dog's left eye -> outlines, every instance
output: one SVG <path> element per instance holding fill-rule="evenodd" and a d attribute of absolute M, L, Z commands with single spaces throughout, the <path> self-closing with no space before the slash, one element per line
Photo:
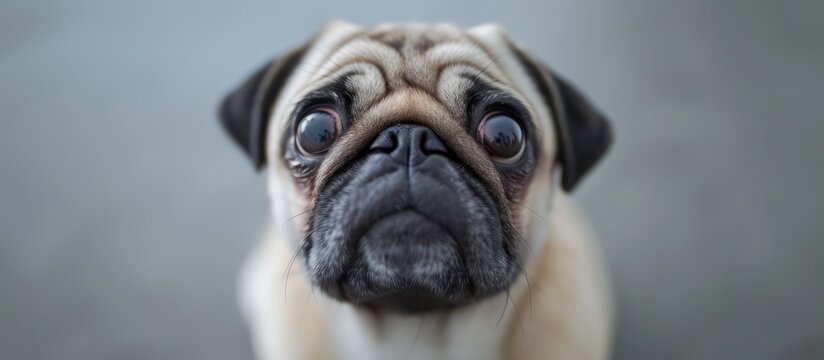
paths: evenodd
<path fill-rule="evenodd" d="M 298 124 L 296 134 L 296 142 L 300 151 L 306 155 L 315 156 L 319 155 L 327 151 L 332 145 L 339 135 L 341 127 L 340 117 L 332 108 L 319 108 L 305 115 Z"/>
<path fill-rule="evenodd" d="M 503 163 L 512 163 L 517 161 L 522 153 L 525 146 L 525 141 L 524 132 L 519 121 L 508 115 L 501 113 L 493 113 L 486 116 L 480 124 L 478 128 L 478 138 L 487 150 L 492 156 L 495 161 Z"/>

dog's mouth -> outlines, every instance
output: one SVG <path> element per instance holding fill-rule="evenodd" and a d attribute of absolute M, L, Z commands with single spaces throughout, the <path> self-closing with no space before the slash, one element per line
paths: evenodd
<path fill-rule="evenodd" d="M 359 241 L 347 272 L 343 275 L 338 284 L 342 296 L 350 301 L 370 306 L 408 311 L 455 305 L 470 297 L 472 285 L 465 273 L 464 260 L 457 243 L 451 234 L 440 225 L 414 210 L 406 209 L 392 214 L 374 223 Z"/>
<path fill-rule="evenodd" d="M 460 306 L 505 290 L 516 276 L 518 267 L 513 254 L 510 226 L 501 216 L 495 201 L 487 189 L 473 173 L 444 153 L 434 152 L 416 157 L 414 149 L 407 148 L 405 154 L 398 154 L 398 150 L 369 152 L 335 175 L 322 190 L 317 198 L 310 222 L 304 254 L 309 272 L 316 286 L 335 298 L 363 306 L 405 312 L 419 312 Z M 403 144 L 402 136 L 415 137 L 414 133 L 393 134 Z M 421 144 L 420 139 L 413 139 L 410 144 Z"/>

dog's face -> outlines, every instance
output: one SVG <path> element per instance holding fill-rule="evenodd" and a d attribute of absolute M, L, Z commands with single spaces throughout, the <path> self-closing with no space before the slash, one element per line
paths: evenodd
<path fill-rule="evenodd" d="M 587 170 L 604 154 L 611 138 L 607 122 L 579 93 L 522 52 L 495 26 L 482 26 L 464 31 L 450 26 L 388 25 L 368 29 L 333 22 L 308 43 L 267 64 L 224 100 L 220 113 L 226 129 L 259 166 L 267 165 L 276 227 L 305 261 L 306 269 L 315 285 L 334 298 L 368 307 L 409 312 L 449 308 L 466 304 L 506 290 L 527 262 L 530 249 L 539 246 L 545 224 L 538 213 L 547 213 L 553 188 L 552 170 L 556 163 L 563 169 L 561 187 L 569 192 Z"/>

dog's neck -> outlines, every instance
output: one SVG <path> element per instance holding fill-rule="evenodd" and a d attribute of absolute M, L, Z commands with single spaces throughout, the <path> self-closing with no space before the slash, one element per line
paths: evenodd
<path fill-rule="evenodd" d="M 512 299 L 503 294 L 474 305 L 458 309 L 421 315 L 408 315 L 380 312 L 358 308 L 347 304 L 335 304 L 327 308 L 330 315 L 328 325 L 331 337 L 337 354 L 343 359 L 498 359 L 502 353 L 511 320 L 516 314 Z"/>

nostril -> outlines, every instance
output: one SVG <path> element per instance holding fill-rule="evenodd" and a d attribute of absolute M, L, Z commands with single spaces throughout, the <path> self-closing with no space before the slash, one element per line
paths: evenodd
<path fill-rule="evenodd" d="M 420 148 L 424 154 L 446 153 L 447 151 L 446 147 L 443 144 L 431 131 L 428 130 L 423 132 L 420 138 Z"/>
<path fill-rule="evenodd" d="M 391 131 L 384 133 L 380 134 L 378 138 L 371 144 L 370 149 L 372 151 L 376 151 L 388 153 L 392 153 L 398 146 L 398 140 L 397 135 L 395 131 Z"/>

